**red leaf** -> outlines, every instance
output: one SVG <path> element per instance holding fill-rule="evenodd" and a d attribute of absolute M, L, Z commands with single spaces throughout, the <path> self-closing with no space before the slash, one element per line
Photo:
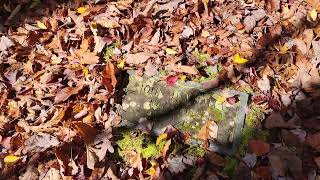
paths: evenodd
<path fill-rule="evenodd" d="M 259 178 L 265 179 L 268 180 L 266 179 L 271 179 L 270 172 L 270 170 L 268 166 L 259 166 L 261 167 L 257 167 L 255 170 L 255 171 Z"/>
<path fill-rule="evenodd" d="M 270 150 L 270 146 L 269 144 L 264 142 L 260 140 L 250 140 L 249 143 L 250 150 L 258 156 L 261 156 L 267 154 Z"/>
<path fill-rule="evenodd" d="M 167 77 L 166 81 L 168 86 L 174 86 L 178 79 L 178 77 L 174 76 L 171 76 Z"/>

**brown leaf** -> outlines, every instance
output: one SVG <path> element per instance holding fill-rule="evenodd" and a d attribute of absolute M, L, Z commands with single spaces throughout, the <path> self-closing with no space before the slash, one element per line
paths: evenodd
<path fill-rule="evenodd" d="M 308 134 L 306 138 L 306 144 L 310 145 L 310 146 L 318 151 L 320 151 L 320 132 L 313 134 Z"/>
<path fill-rule="evenodd" d="M 12 40 L 5 36 L 1 36 L 0 41 L 0 51 L 5 51 L 9 48 L 13 46 L 14 46 L 14 44 Z"/>
<path fill-rule="evenodd" d="M 80 85 L 76 87 L 67 87 L 59 91 L 56 95 L 54 101 L 54 103 L 58 103 L 62 102 L 66 100 L 71 96 L 78 93 L 83 87 L 84 86 Z"/>
<path fill-rule="evenodd" d="M 143 52 L 137 52 L 139 53 L 132 54 L 128 54 L 124 55 L 124 56 L 126 63 L 131 64 L 138 65 L 136 64 L 141 64 L 145 62 L 150 58 L 152 57 L 156 57 L 156 55 L 151 53 Z"/>
<path fill-rule="evenodd" d="M 271 12 L 278 11 L 280 8 L 280 0 L 267 0 L 266 3 L 266 9 L 269 11 L 267 12 Z"/>
<path fill-rule="evenodd" d="M 218 154 L 214 152 L 209 152 L 208 154 L 208 158 L 210 162 L 211 163 L 218 166 L 224 166 L 226 162 L 224 158 Z"/>
<path fill-rule="evenodd" d="M 102 84 L 104 84 L 107 88 L 110 93 L 113 92 L 114 88 L 116 87 L 117 81 L 117 80 L 115 76 L 115 69 L 114 65 L 110 62 L 108 63 L 107 64 L 105 68 L 104 75 L 102 80 Z"/>
<path fill-rule="evenodd" d="M 75 122 L 73 123 L 76 129 L 79 134 L 84 140 L 87 144 L 89 144 L 93 142 L 97 134 L 97 129 L 89 125 L 82 122 Z"/>
<path fill-rule="evenodd" d="M 169 65 L 171 66 L 167 66 L 166 69 L 166 70 L 171 71 L 173 71 L 181 73 L 185 73 L 195 75 L 199 73 L 197 69 L 196 68 L 192 66 L 180 65 Z"/>
<path fill-rule="evenodd" d="M 43 133 L 40 133 L 33 135 L 28 139 L 26 140 L 24 149 L 22 150 L 25 152 L 29 152 L 27 153 L 34 152 L 42 152 L 51 147 L 54 147 L 59 145 L 60 143 L 56 137 L 52 135 Z"/>
<path fill-rule="evenodd" d="M 202 140 L 206 141 L 210 139 L 216 139 L 218 135 L 218 128 L 217 124 L 213 121 L 207 121 L 206 123 L 201 129 L 198 133 L 197 137 Z"/>
<path fill-rule="evenodd" d="M 99 61 L 99 56 L 96 55 L 96 53 L 88 51 L 84 51 L 80 49 L 81 50 L 75 50 L 75 54 L 78 56 L 79 60 L 80 63 L 83 64 L 97 64 Z"/>
<path fill-rule="evenodd" d="M 250 150 L 258 156 L 261 156 L 267 154 L 270 150 L 270 146 L 269 144 L 264 142 L 260 140 L 250 140 L 249 143 Z"/>
<path fill-rule="evenodd" d="M 94 169 L 94 165 L 98 162 L 102 161 L 105 157 L 107 152 L 108 151 L 112 153 L 114 152 L 114 149 L 109 139 L 112 137 L 111 130 L 110 128 L 109 130 L 97 135 L 93 142 L 88 145 L 87 148 L 87 167 L 90 169 Z"/>
<path fill-rule="evenodd" d="M 315 161 L 319 169 L 320 169 L 320 157 L 314 157 L 314 161 Z"/>
<path fill-rule="evenodd" d="M 141 172 L 143 169 L 142 162 L 142 158 L 141 160 L 140 154 L 134 151 L 131 151 L 127 152 L 128 161 L 131 167 L 136 168 Z"/>
<path fill-rule="evenodd" d="M 171 144 L 171 140 L 172 139 L 168 140 L 164 146 L 161 151 L 162 157 L 165 158 L 168 150 L 169 150 L 169 148 Z"/>

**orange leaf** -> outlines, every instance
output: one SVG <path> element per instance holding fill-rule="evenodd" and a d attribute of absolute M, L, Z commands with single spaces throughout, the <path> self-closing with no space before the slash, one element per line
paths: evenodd
<path fill-rule="evenodd" d="M 104 74 L 104 78 L 103 76 L 102 82 L 107 88 L 110 93 L 114 91 L 113 90 L 115 87 L 117 83 L 117 80 L 115 76 L 115 71 L 114 66 L 113 64 L 109 62 L 106 66 L 105 69 Z"/>
<path fill-rule="evenodd" d="M 209 139 L 215 139 L 217 138 L 218 128 L 217 124 L 213 121 L 208 121 L 201 129 L 198 134 L 197 137 L 202 140 L 207 141 Z"/>
<path fill-rule="evenodd" d="M 269 144 L 264 142 L 260 140 L 250 140 L 249 143 L 250 150 L 258 156 L 261 156 L 267 154 L 270 150 L 270 146 Z"/>

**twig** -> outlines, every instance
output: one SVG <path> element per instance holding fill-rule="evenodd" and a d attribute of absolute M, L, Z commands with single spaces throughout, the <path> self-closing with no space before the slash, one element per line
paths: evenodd
<path fill-rule="evenodd" d="M 20 10 L 21 10 L 22 6 L 21 4 L 20 4 L 15 7 L 17 8 L 15 8 L 7 19 L 5 23 L 5 25 L 9 25 L 11 20 L 17 15 Z"/>

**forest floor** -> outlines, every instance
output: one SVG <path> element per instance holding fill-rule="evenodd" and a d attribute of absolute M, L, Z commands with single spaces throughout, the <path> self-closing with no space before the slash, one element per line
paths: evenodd
<path fill-rule="evenodd" d="M 136 0 L 90 0 L 86 1 L 40 0 L 2 0 L 0 4 L 0 179 L 174 179 L 299 179 L 320 179 L 320 16 L 320 0 Z M 149 119 L 137 120 L 137 128 L 126 128 L 120 127 L 123 122 L 118 110 L 122 108 L 135 107 L 135 102 L 123 103 L 129 79 L 133 76 L 132 72 L 145 83 L 157 76 L 164 85 L 160 88 L 179 88 L 181 83 L 197 83 L 199 87 L 207 91 L 230 89 L 249 95 L 247 106 L 241 105 L 246 116 L 237 151 L 231 154 L 210 151 L 210 143 L 219 139 L 219 122 L 223 117 L 218 110 L 212 109 L 213 119 L 204 119 L 196 134 L 191 134 L 179 127 L 169 126 L 157 135 L 151 133 L 152 123 Z M 214 97 L 217 107 L 239 105 L 238 97 L 222 94 Z M 143 103 L 144 110 L 154 108 L 148 103 Z M 189 143 L 196 138 L 201 144 Z M 156 96 L 169 99 L 161 93 Z M 201 113 L 193 112 L 194 117 Z"/>

